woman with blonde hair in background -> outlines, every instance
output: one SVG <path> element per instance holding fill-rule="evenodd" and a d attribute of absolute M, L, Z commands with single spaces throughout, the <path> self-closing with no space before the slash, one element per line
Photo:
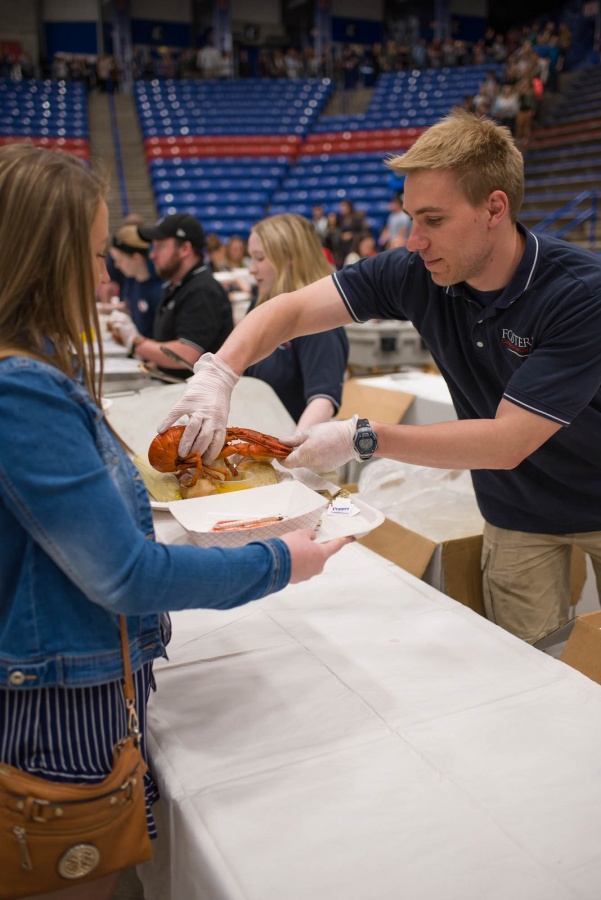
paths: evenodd
<path fill-rule="evenodd" d="M 345 372 L 348 358 L 348 340 L 344 328 L 338 327 L 322 333 L 297 337 L 281 345 L 267 357 L 246 370 L 244 374 L 261 379 L 272 387 L 292 417 L 303 428 L 331 419 L 339 409 Z M 249 310 L 278 295 L 288 293 L 310 284 L 333 273 L 313 226 L 308 219 L 296 214 L 284 213 L 263 219 L 252 228 L 248 243 L 250 259 L 249 272 L 256 278 L 258 295 Z"/>
<path fill-rule="evenodd" d="M 226 243 L 226 260 L 230 269 L 247 268 L 249 262 L 246 245 L 245 241 L 239 235 L 233 234 Z"/>
<path fill-rule="evenodd" d="M 146 702 L 153 685 L 152 660 L 164 656 L 170 630 L 167 610 L 204 607 L 227 610 L 316 575 L 348 538 L 318 545 L 309 529 L 231 549 L 156 544 L 148 493 L 122 444 L 104 417 L 101 398 L 101 348 L 94 343 L 99 327 L 95 298 L 98 285 L 109 280 L 105 260 L 108 237 L 108 216 L 103 181 L 73 156 L 18 144 L 0 148 L 0 531 L 3 540 L 0 561 L 0 777 L 52 782 L 55 793 L 64 785 L 94 787 L 113 774 L 113 749 L 128 733 L 120 633 L 121 616 L 125 618 L 124 646 L 129 645 L 141 752 L 145 756 Z M 45 866 L 33 850 L 29 856 L 27 831 L 10 825 L 19 808 L 6 802 L 4 785 L 0 808 L 1 897 L 50 897 L 62 900 L 106 900 L 113 895 L 118 875 L 114 855 L 102 858 L 103 876 L 98 878 L 89 828 L 77 832 L 77 844 L 92 850 L 64 875 L 55 858 Z M 146 805 L 140 806 L 142 833 L 154 833 L 151 806 L 158 793 L 149 771 L 144 777 Z M 32 833 L 39 833 L 38 817 Z"/>

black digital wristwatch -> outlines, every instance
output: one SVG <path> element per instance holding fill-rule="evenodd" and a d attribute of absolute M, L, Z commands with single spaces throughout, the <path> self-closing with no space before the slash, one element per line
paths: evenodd
<path fill-rule="evenodd" d="M 354 446 L 361 460 L 364 461 L 371 459 L 378 446 L 377 436 L 370 426 L 369 420 L 360 418 L 357 422 L 356 431 L 354 439 Z"/>

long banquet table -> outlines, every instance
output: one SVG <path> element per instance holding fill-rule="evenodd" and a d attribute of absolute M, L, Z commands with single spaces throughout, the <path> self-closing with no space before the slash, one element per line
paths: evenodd
<path fill-rule="evenodd" d="M 333 557 L 320 577 L 230 612 L 199 610 L 174 614 L 169 659 L 156 665 L 157 693 L 151 697 L 149 711 L 149 752 L 162 797 L 156 809 L 160 832 L 153 860 L 138 868 L 146 900 L 523 900 L 598 900 L 601 892 L 601 688 L 562 663 L 525 644 L 357 543 Z M 158 538 L 181 541 L 174 519 L 157 513 Z"/>

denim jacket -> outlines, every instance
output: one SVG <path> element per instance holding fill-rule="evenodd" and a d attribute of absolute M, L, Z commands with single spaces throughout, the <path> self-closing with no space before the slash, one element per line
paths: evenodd
<path fill-rule="evenodd" d="M 132 665 L 135 671 L 143 662 L 165 654 L 168 626 L 166 611 L 198 607 L 231 608 L 285 587 L 290 577 L 290 556 L 287 546 L 280 540 L 256 542 L 234 550 L 163 545 L 154 541 L 151 511 L 143 481 L 84 387 L 51 366 L 26 357 L 0 359 L 0 686 L 23 690 L 50 685 L 87 686 L 121 678 L 122 662 L 119 640 L 119 613 L 127 616 Z"/>

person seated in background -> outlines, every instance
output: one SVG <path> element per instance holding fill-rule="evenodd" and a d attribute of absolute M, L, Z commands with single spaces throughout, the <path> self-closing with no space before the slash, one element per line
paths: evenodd
<path fill-rule="evenodd" d="M 322 244 L 324 244 L 328 228 L 328 219 L 325 213 L 323 205 L 317 204 L 312 207 L 312 218 L 311 220 L 314 228 Z"/>
<path fill-rule="evenodd" d="M 515 135 L 516 141 L 521 148 L 526 148 L 530 139 L 532 130 L 532 123 L 536 114 L 538 103 L 531 77 L 526 76 L 519 81 L 516 87 L 519 108 L 516 115 L 515 126 Z"/>
<path fill-rule="evenodd" d="M 207 247 L 210 259 L 209 267 L 213 275 L 219 276 L 218 280 L 230 298 L 241 292 L 247 294 L 250 301 L 252 287 L 251 280 L 242 273 L 233 271 L 248 268 L 249 259 L 246 255 L 246 245 L 242 238 L 236 235 L 232 236 L 226 244 L 215 234 L 208 234 L 207 239 Z"/>
<path fill-rule="evenodd" d="M 395 193 L 390 202 L 390 212 L 384 228 L 380 234 L 378 243 L 381 248 L 387 249 L 391 241 L 394 241 L 394 246 L 405 246 L 406 242 L 411 230 L 411 221 L 408 215 L 404 212 L 401 195 Z"/>
<path fill-rule="evenodd" d="M 352 249 L 352 245 L 355 235 L 365 231 L 366 225 L 365 212 L 361 210 L 356 209 L 352 201 L 348 199 L 343 199 L 340 203 L 340 220 L 341 236 L 340 259 L 337 258 L 337 264 L 340 266 L 344 264 L 344 260 L 348 254 Z"/>
<path fill-rule="evenodd" d="M 471 113 L 476 113 L 475 95 L 471 94 L 464 95 L 464 100 L 462 106 L 465 110 Z"/>
<path fill-rule="evenodd" d="M 227 264 L 230 269 L 247 268 L 249 263 L 249 258 L 247 252 L 246 242 L 239 235 L 233 234 L 226 243 L 226 260 Z"/>
<path fill-rule="evenodd" d="M 339 214 L 335 211 L 330 211 L 327 215 L 327 226 L 326 235 L 324 241 L 324 249 L 330 254 L 333 261 L 333 265 L 337 268 L 341 267 L 344 259 L 342 252 L 342 234 Z"/>
<path fill-rule="evenodd" d="M 344 266 L 354 263 L 363 258 L 376 255 L 376 241 L 371 231 L 366 230 L 354 236 L 351 252 L 345 257 Z"/>
<path fill-rule="evenodd" d="M 516 117 L 519 111 L 519 104 L 517 92 L 513 85 L 505 83 L 502 88 L 501 91 L 494 100 L 490 109 L 490 115 L 500 124 L 508 127 L 513 135 L 515 132 L 515 127 Z"/>
<path fill-rule="evenodd" d="M 134 224 L 122 226 L 113 237 L 109 252 L 116 268 L 124 277 L 120 290 L 120 298 L 139 333 L 146 337 L 152 337 L 154 318 L 162 297 L 162 283 L 148 257 L 150 243 L 141 239 Z"/>
<path fill-rule="evenodd" d="M 497 77 L 495 69 L 488 72 L 486 77 L 479 87 L 476 97 L 485 98 L 492 104 L 501 91 L 501 85 Z"/>
<path fill-rule="evenodd" d="M 206 249 L 209 259 L 208 268 L 211 273 L 221 272 L 230 270 L 227 260 L 226 247 L 217 234 L 212 232 L 207 235 L 206 242 Z"/>
<path fill-rule="evenodd" d="M 157 275 L 164 280 L 163 295 L 154 320 L 152 340 L 141 335 L 129 316 L 123 313 L 114 313 L 111 317 L 111 330 L 114 337 L 129 349 L 131 355 L 153 364 L 162 372 L 172 377 L 185 379 L 204 351 L 215 353 L 234 327 L 231 304 L 225 291 L 214 278 L 204 262 L 205 237 L 201 222 L 190 214 L 172 214 L 154 226 L 138 228 L 138 235 L 143 241 L 154 242 L 150 253 Z M 181 362 L 174 360 L 162 350 L 162 345 L 181 358 Z"/>
<path fill-rule="evenodd" d="M 338 327 L 320 334 L 302 336 L 286 342 L 264 359 L 247 369 L 243 374 L 263 380 L 272 387 L 294 420 L 303 428 L 329 420 L 339 409 L 349 349 L 345 328 Z M 258 297 L 251 304 L 250 310 L 282 293 L 291 292 L 331 274 L 332 270 L 328 264 L 312 224 L 304 217 L 296 214 L 284 213 L 265 218 L 251 229 L 248 245 L 251 260 L 249 270 L 257 281 Z"/>
<path fill-rule="evenodd" d="M 99 312 L 110 312 L 115 309 L 126 310 L 125 303 L 120 302 L 120 294 L 125 277 L 122 272 L 118 270 L 110 253 L 106 256 L 106 266 L 109 276 L 109 280 L 100 284 L 97 289 L 97 301 L 100 305 Z M 134 213 L 129 213 L 122 221 L 120 227 L 127 225 L 142 225 L 144 220 L 140 214 Z"/>

